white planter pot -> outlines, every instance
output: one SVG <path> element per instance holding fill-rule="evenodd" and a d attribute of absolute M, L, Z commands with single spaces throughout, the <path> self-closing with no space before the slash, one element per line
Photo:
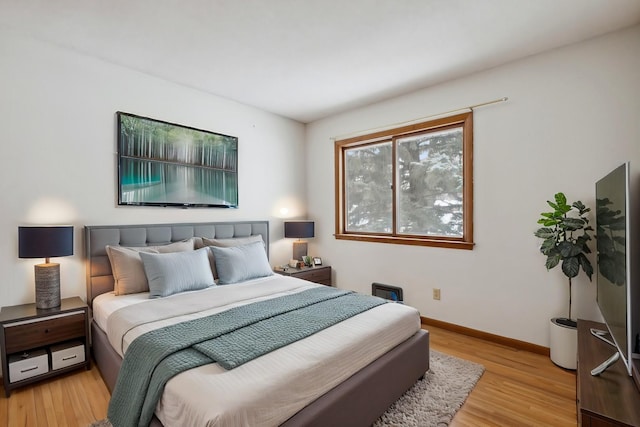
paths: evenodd
<path fill-rule="evenodd" d="M 577 369 L 577 327 L 570 325 L 566 325 L 558 321 L 565 319 L 553 318 L 550 322 L 550 357 L 553 363 L 563 368 L 573 370 Z"/>

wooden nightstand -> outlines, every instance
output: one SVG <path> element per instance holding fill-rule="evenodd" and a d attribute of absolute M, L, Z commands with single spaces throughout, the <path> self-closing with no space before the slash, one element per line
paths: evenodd
<path fill-rule="evenodd" d="M 90 369 L 89 348 L 89 319 L 88 306 L 78 297 L 62 299 L 60 307 L 49 309 L 37 309 L 34 303 L 7 307 L 0 309 L 0 339 L 2 371 L 5 393 L 8 398 L 13 389 L 62 374 L 81 367 Z"/>
<path fill-rule="evenodd" d="M 293 268 L 289 267 L 285 268 L 279 267 L 274 268 L 274 272 L 283 275 L 290 276 L 309 281 L 329 286 L 332 286 L 332 270 L 331 266 L 318 266 L 314 267 Z"/>

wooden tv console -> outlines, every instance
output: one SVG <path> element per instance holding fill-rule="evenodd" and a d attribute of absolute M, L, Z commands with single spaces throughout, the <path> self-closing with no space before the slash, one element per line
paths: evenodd
<path fill-rule="evenodd" d="M 591 376 L 590 371 L 612 355 L 616 351 L 613 347 L 592 335 L 589 330 L 593 328 L 605 330 L 606 326 L 601 323 L 583 320 L 578 320 L 578 358 L 576 379 L 577 383 L 577 409 L 578 425 L 589 427 L 627 426 L 640 426 L 640 392 L 633 380 L 626 372 L 622 360 L 618 360 L 598 377 Z"/>

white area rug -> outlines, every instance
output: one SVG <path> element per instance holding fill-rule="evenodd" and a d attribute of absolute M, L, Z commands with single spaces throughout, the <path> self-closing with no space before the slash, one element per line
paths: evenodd
<path fill-rule="evenodd" d="M 484 371 L 484 366 L 431 350 L 430 368 L 423 379 L 419 381 L 386 411 L 375 423 L 374 427 L 388 427 L 392 426 L 413 427 L 437 427 L 449 425 L 455 414 L 462 405 Z"/>
<path fill-rule="evenodd" d="M 430 355 L 430 368 L 423 379 L 419 381 L 386 411 L 375 423 L 373 427 L 439 427 L 449 425 L 455 414 L 462 405 L 484 371 L 484 366 L 431 350 Z M 106 419 L 94 423 L 89 427 L 110 427 L 111 425 Z"/>

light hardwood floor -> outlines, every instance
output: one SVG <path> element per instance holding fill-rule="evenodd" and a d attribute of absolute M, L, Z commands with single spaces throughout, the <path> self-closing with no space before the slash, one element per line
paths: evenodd
<path fill-rule="evenodd" d="M 576 379 L 575 372 L 562 369 L 553 364 L 547 356 L 524 351 L 466 336 L 429 326 L 431 349 L 482 364 L 485 368 L 485 372 L 452 422 L 451 427 L 472 426 L 547 426 L 560 427 L 577 425 L 576 410 Z"/>
<path fill-rule="evenodd" d="M 518 350 L 430 326 L 431 349 L 483 364 L 487 369 L 461 409 L 456 415 L 451 426 L 455 427 L 468 426 L 576 426 L 575 383 L 575 373 L 556 367 L 546 356 Z M 8 400 L 0 386 L 0 426 L 18 427 L 42 426 L 51 427 L 76 426 L 85 427 L 92 422 L 105 417 L 109 398 L 109 394 L 94 364 L 90 371 L 79 371 L 31 386 L 14 390 Z"/>

